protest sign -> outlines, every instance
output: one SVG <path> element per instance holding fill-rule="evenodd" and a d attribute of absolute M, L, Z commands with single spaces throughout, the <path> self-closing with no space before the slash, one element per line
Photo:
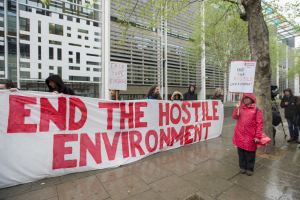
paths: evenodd
<path fill-rule="evenodd" d="M 152 154 L 217 137 L 221 134 L 223 121 L 223 105 L 218 101 L 180 101 L 174 102 L 155 100 L 117 101 L 108 101 L 92 98 L 28 91 L 21 91 L 13 92 L 1 90 L 0 95 L 0 188 L 2 188 L 50 177 L 54 177 L 77 172 L 114 167 L 134 162 Z"/>
<path fill-rule="evenodd" d="M 127 90 L 127 65 L 126 63 L 110 62 L 109 69 L 108 85 L 108 89 L 117 90 Z"/>
<path fill-rule="evenodd" d="M 231 63 L 231 67 L 229 79 L 229 87 L 228 91 L 231 93 L 253 93 L 254 82 L 256 65 L 256 61 L 233 60 L 232 60 Z"/>

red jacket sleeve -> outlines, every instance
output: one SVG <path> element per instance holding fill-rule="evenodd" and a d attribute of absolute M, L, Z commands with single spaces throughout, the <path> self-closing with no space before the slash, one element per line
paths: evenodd
<path fill-rule="evenodd" d="M 256 130 L 255 134 L 256 132 L 255 137 L 257 139 L 261 139 L 263 127 L 263 114 L 261 109 L 259 108 L 258 112 L 257 110 L 256 119 Z"/>
<path fill-rule="evenodd" d="M 237 113 L 238 109 L 236 108 L 235 108 L 233 113 L 232 116 L 233 119 L 237 119 L 238 120 L 239 119 L 239 115 L 237 115 Z"/>

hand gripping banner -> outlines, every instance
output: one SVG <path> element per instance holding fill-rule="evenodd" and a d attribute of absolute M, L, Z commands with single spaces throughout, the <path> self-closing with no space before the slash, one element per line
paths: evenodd
<path fill-rule="evenodd" d="M 72 173 L 118 166 L 134 162 L 152 154 L 217 137 L 221 134 L 223 121 L 223 104 L 219 101 L 170 101 L 148 100 L 124 101 L 109 101 L 92 98 L 28 91 L 9 92 L 1 90 L 0 95 L 1 102 L 0 110 L 0 188 L 21 184 L 49 177 L 59 176 Z"/>

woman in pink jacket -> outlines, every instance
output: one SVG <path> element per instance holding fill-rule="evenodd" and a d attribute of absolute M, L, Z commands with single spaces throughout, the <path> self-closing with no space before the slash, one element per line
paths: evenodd
<path fill-rule="evenodd" d="M 231 117 L 238 120 L 237 124 L 234 130 L 233 144 L 237 146 L 238 151 L 239 159 L 240 172 L 243 174 L 247 173 L 247 175 L 251 176 L 254 170 L 255 156 L 257 147 L 255 143 L 260 142 L 261 137 L 263 128 L 263 115 L 261 109 L 255 105 L 256 101 L 255 95 L 251 93 L 247 93 L 243 96 L 241 105 L 237 104 Z M 239 107 L 239 115 L 236 115 Z"/>

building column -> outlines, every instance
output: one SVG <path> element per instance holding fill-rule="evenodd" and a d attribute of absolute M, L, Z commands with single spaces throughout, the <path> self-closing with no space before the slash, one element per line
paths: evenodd
<path fill-rule="evenodd" d="M 168 58 L 167 52 L 167 48 L 168 44 L 167 39 L 167 21 L 165 21 L 164 24 L 164 45 L 165 43 L 164 48 L 164 64 L 165 62 L 164 69 L 164 81 L 165 89 L 164 87 L 165 91 L 164 90 L 165 94 L 165 100 L 168 100 L 168 79 L 167 81 L 168 77 L 168 64 L 167 59 L 168 61 L 167 56 Z"/>
<path fill-rule="evenodd" d="M 202 45 L 203 53 L 201 61 L 201 88 L 199 92 L 199 98 L 197 99 L 204 100 L 206 99 L 206 82 L 205 65 L 205 34 L 203 33 L 203 43 Z M 205 23 L 204 21 L 205 17 L 204 14 L 205 8 L 205 4 L 203 0 L 202 5 L 202 9 L 201 9 L 203 20 L 202 24 L 203 28 L 205 27 Z M 206 31 L 202 31 L 204 32 Z"/>
<path fill-rule="evenodd" d="M 8 8 L 8 4 L 7 0 L 4 0 L 4 56 L 5 72 L 5 77 L 7 80 L 8 76 L 8 40 L 7 36 L 8 30 L 8 17 L 7 12 Z"/>
<path fill-rule="evenodd" d="M 102 57 L 103 61 L 102 66 L 102 99 L 110 100 L 110 96 L 108 86 L 108 70 L 110 62 L 110 0 L 102 0 L 103 12 L 104 18 L 102 27 L 104 27 L 102 30 L 102 48 L 103 46 L 102 53 Z"/>

